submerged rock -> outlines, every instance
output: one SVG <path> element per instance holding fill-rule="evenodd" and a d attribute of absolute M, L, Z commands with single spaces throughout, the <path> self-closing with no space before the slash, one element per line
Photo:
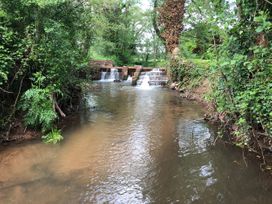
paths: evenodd
<path fill-rule="evenodd" d="M 112 82 L 119 83 L 122 81 L 119 79 L 115 80 Z"/>

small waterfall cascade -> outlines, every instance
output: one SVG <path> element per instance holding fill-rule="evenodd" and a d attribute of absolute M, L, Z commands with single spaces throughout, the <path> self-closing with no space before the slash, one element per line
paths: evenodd
<path fill-rule="evenodd" d="M 116 80 L 120 80 L 120 72 L 119 74 L 118 69 L 113 68 L 111 69 L 109 70 L 111 71 L 102 71 L 101 74 L 101 80 L 99 81 L 105 81 L 112 82 Z"/>
<path fill-rule="evenodd" d="M 137 86 L 141 87 L 142 88 L 146 88 L 152 86 L 161 86 L 166 85 L 166 84 L 168 81 L 168 77 L 166 75 L 165 71 L 161 71 L 159 68 L 155 68 L 151 70 L 153 71 L 147 72 L 142 72 L 137 82 Z"/>
<path fill-rule="evenodd" d="M 150 88 L 150 84 L 149 83 L 150 79 L 148 75 L 149 74 L 145 74 L 143 78 L 142 82 L 140 86 L 142 89 L 149 89 Z"/>
<path fill-rule="evenodd" d="M 126 81 L 128 82 L 132 82 L 132 77 L 130 76 L 129 75 Z"/>

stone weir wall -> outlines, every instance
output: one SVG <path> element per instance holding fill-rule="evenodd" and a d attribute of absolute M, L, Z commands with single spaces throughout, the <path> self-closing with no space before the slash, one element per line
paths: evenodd
<path fill-rule="evenodd" d="M 89 63 L 90 72 L 92 77 L 92 80 L 100 80 L 101 78 L 101 69 L 111 70 L 109 69 L 113 68 L 113 61 L 109 60 L 91 60 Z"/>
<path fill-rule="evenodd" d="M 110 69 L 117 69 L 117 70 L 122 73 L 120 75 L 122 80 L 126 80 L 130 75 L 132 78 L 132 85 L 136 85 L 140 75 L 141 75 L 141 72 L 149 72 L 153 70 L 153 68 L 151 67 L 144 67 L 139 65 L 131 66 L 124 66 L 120 67 L 114 66 L 114 65 L 113 61 L 109 60 L 91 60 L 89 63 L 89 65 L 93 81 L 94 80 L 100 80 L 101 78 L 101 72 L 105 72 L 109 71 L 110 73 Z M 162 68 L 159 70 L 167 72 L 166 71 L 166 69 Z"/>

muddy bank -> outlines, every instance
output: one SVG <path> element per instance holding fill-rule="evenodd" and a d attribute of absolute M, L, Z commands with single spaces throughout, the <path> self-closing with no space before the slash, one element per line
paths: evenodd
<path fill-rule="evenodd" d="M 14 144 L 18 144 L 35 140 L 39 140 L 42 141 L 42 132 L 39 130 L 32 129 L 25 126 L 22 119 L 16 119 L 12 124 L 12 128 L 8 131 L 0 133 L 0 146 L 5 146 Z M 57 127 L 63 131 L 64 131 L 68 130 L 71 126 L 78 125 L 78 121 L 79 116 L 78 112 L 77 112 L 60 119 L 57 125 Z"/>
<path fill-rule="evenodd" d="M 41 140 L 42 135 L 43 135 L 41 131 L 41 127 L 37 127 L 36 129 L 25 126 L 24 121 L 24 113 L 20 110 L 7 126 L 2 132 L 0 129 L 0 146 L 4 145 L 20 143 L 33 140 Z M 62 131 L 66 129 L 72 123 L 77 120 L 78 114 L 82 100 L 83 91 L 82 88 L 74 87 L 68 87 L 71 92 L 70 99 L 61 104 L 57 104 L 58 108 L 56 108 L 56 104 L 54 104 L 55 111 L 59 116 L 55 123 L 55 127 Z M 85 86 L 88 87 L 88 83 L 85 83 Z"/>
<path fill-rule="evenodd" d="M 16 143 L 20 143 L 26 141 L 30 141 L 36 139 L 41 139 L 42 134 L 41 133 L 40 131 L 32 129 L 25 127 L 21 119 L 17 119 L 11 123 L 10 126 L 9 130 L 0 133 L 0 145 L 3 146 L 10 144 Z"/>
<path fill-rule="evenodd" d="M 170 89 L 174 90 L 180 93 L 180 96 L 188 100 L 195 101 L 202 105 L 204 107 L 204 111 L 206 112 L 207 117 L 211 117 L 211 116 L 215 117 L 216 113 L 217 115 L 215 108 L 215 104 L 211 101 L 206 100 L 205 97 L 208 94 L 212 91 L 210 83 L 207 79 L 202 82 L 201 82 L 199 86 L 192 88 L 183 87 L 179 87 L 179 86 L 178 82 L 175 82 L 170 85 Z"/>

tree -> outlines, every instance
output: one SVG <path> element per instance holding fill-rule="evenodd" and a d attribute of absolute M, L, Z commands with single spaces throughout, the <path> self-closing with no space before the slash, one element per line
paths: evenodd
<path fill-rule="evenodd" d="M 153 20 L 154 28 L 157 34 L 163 41 L 165 45 L 166 51 L 167 53 L 172 54 L 173 54 L 174 50 L 178 49 L 179 45 L 179 41 L 180 35 L 183 29 L 183 22 L 184 14 L 185 0 L 178 0 L 180 1 L 172 0 L 165 0 L 161 6 L 158 6 L 158 0 L 154 0 L 154 18 Z"/>
<path fill-rule="evenodd" d="M 1 44 L 0 49 L 0 57 L 1 61 L 0 70 L 0 101 L 1 130 L 8 130 L 5 139 L 8 139 L 9 130 L 12 128 L 12 122 L 15 117 L 20 118 L 23 114 L 25 124 L 33 128 L 42 129 L 44 134 L 51 132 L 56 136 L 58 131 L 53 131 L 57 117 L 65 117 L 64 112 L 68 112 L 75 103 L 75 99 L 79 96 L 81 90 L 80 85 L 79 73 L 85 60 L 86 54 L 86 48 L 90 42 L 89 37 L 92 31 L 84 27 L 90 23 L 86 17 L 90 8 L 88 2 L 68 0 L 63 1 L 55 0 L 50 1 L 40 0 L 2 0 L 0 6 L 0 40 Z"/>
<path fill-rule="evenodd" d="M 136 53 L 136 42 L 139 36 L 139 30 L 138 32 L 137 22 L 139 19 L 138 13 L 140 12 L 137 6 L 136 1 L 132 0 L 123 1 L 119 0 L 115 0 L 109 1 L 104 0 L 102 1 L 98 1 L 92 4 L 92 12 L 94 16 L 94 29 L 96 32 L 94 38 L 94 43 L 92 47 L 92 51 L 91 55 L 97 54 L 101 57 L 107 59 L 113 59 L 117 64 L 122 65 L 133 63 L 133 58 Z M 92 56 L 96 58 L 98 56 Z"/>

